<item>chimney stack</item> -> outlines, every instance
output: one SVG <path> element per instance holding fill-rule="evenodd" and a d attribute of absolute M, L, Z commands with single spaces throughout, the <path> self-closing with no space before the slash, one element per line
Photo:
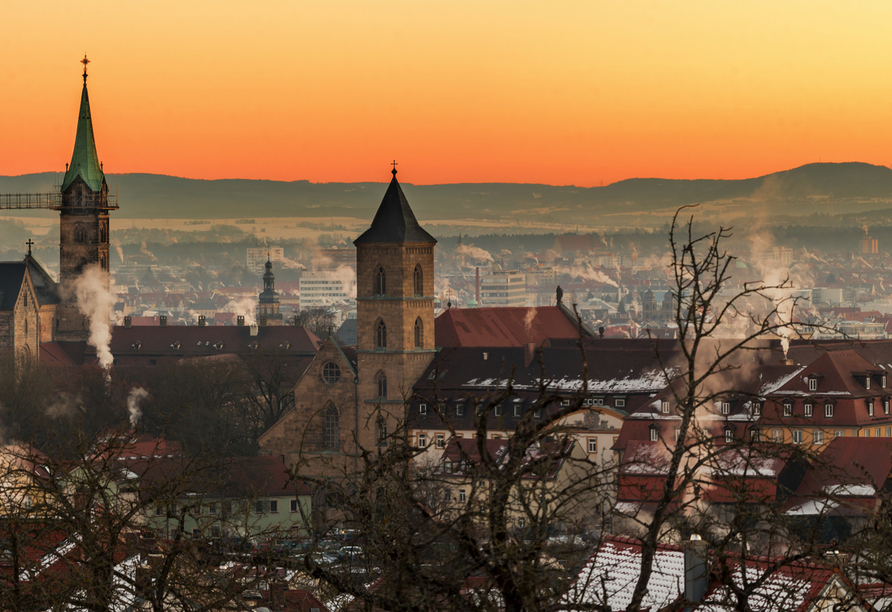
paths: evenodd
<path fill-rule="evenodd" d="M 481 300 L 481 293 L 480 272 L 480 268 L 476 266 L 475 294 L 475 298 L 477 302 L 478 307 L 482 307 Z"/>
<path fill-rule="evenodd" d="M 166 327 L 167 323 L 167 316 L 165 315 L 160 315 L 159 320 L 159 325 L 162 327 Z"/>
<path fill-rule="evenodd" d="M 528 343 L 524 345 L 524 367 L 527 368 L 531 365 L 535 357 L 535 343 Z"/>
<path fill-rule="evenodd" d="M 203 327 L 207 325 L 206 319 L 206 315 L 199 315 L 198 318 L 198 326 Z"/>
<path fill-rule="evenodd" d="M 266 325 L 267 327 L 267 317 L 265 316 L 260 316 L 259 319 L 259 326 L 265 327 Z"/>
<path fill-rule="evenodd" d="M 124 327 L 126 328 L 130 328 L 132 324 L 132 317 L 128 315 L 124 317 Z"/>
<path fill-rule="evenodd" d="M 708 544 L 695 534 L 684 544 L 684 598 L 689 602 L 701 602 L 708 589 L 709 580 L 708 561 Z"/>
<path fill-rule="evenodd" d="M 242 315 L 238 315 L 237 318 L 237 326 L 241 327 L 245 325 L 245 317 Z"/>

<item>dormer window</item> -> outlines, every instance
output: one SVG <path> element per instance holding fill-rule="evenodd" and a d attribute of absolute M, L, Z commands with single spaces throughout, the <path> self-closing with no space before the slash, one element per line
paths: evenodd
<path fill-rule="evenodd" d="M 730 414 L 731 406 L 730 402 L 722 402 L 721 405 L 721 411 L 722 415 L 728 415 Z"/>
<path fill-rule="evenodd" d="M 663 401 L 661 404 L 661 412 L 664 414 L 668 414 L 669 412 L 670 405 L 668 401 Z"/>
<path fill-rule="evenodd" d="M 783 406 L 783 417 L 791 417 L 792 415 L 792 404 L 790 403 L 784 403 Z"/>
<path fill-rule="evenodd" d="M 870 387 L 871 379 L 869 375 L 867 376 L 865 376 L 865 385 L 864 385 L 866 390 L 870 390 Z"/>
<path fill-rule="evenodd" d="M 826 404 L 825 407 L 825 418 L 833 418 L 834 414 L 834 406 L 831 404 Z"/>
<path fill-rule="evenodd" d="M 887 379 L 886 374 L 883 374 L 881 377 L 881 386 L 882 388 L 886 388 L 887 384 Z"/>
<path fill-rule="evenodd" d="M 874 399 L 869 399 L 871 400 L 867 400 L 868 416 L 874 417 Z"/>
<path fill-rule="evenodd" d="M 890 402 L 889 398 L 885 398 L 883 401 L 884 409 L 884 414 L 889 416 L 890 412 Z"/>
<path fill-rule="evenodd" d="M 804 416 L 810 419 L 813 415 L 813 404 L 810 402 L 806 402 L 804 405 Z"/>
<path fill-rule="evenodd" d="M 811 377 L 807 379 L 808 381 L 808 387 L 809 391 L 816 391 L 817 389 L 818 383 L 818 379 L 815 377 Z"/>
<path fill-rule="evenodd" d="M 762 410 L 762 404 L 759 402 L 757 402 L 753 404 L 753 412 L 754 416 L 758 417 L 761 416 Z"/>
<path fill-rule="evenodd" d="M 427 409 L 428 407 L 426 403 L 422 403 L 420 404 L 419 405 L 419 411 L 420 415 L 425 416 L 427 415 Z"/>

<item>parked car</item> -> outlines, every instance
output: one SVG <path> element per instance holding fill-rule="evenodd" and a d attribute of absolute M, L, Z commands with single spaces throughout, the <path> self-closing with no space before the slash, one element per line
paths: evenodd
<path fill-rule="evenodd" d="M 364 557 L 364 550 L 358 546 L 344 546 L 339 549 L 338 556 L 343 562 L 356 562 L 361 561 Z"/>

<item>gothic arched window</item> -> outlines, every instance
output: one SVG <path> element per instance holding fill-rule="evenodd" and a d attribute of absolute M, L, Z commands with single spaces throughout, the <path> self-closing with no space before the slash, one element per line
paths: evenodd
<path fill-rule="evenodd" d="M 323 445 L 325 450 L 331 450 L 335 451 L 339 450 L 339 417 L 337 409 L 330 401 L 326 406 L 324 413 L 325 415 L 325 424 Z"/>
<path fill-rule="evenodd" d="M 416 264 L 414 271 L 414 296 L 421 296 L 424 294 L 423 285 L 423 272 L 420 264 Z"/>
<path fill-rule="evenodd" d="M 86 231 L 82 225 L 78 225 L 75 227 L 74 236 L 75 242 L 82 243 L 86 242 Z"/>
<path fill-rule="evenodd" d="M 377 397 L 380 399 L 387 399 L 387 379 L 385 374 L 383 371 L 379 371 L 376 375 L 375 380 L 377 388 Z"/>
<path fill-rule="evenodd" d="M 416 319 L 414 326 L 414 330 L 415 348 L 423 348 L 423 323 L 420 317 Z"/>
<path fill-rule="evenodd" d="M 376 333 L 376 347 L 382 349 L 386 348 L 387 344 L 386 339 L 387 341 L 386 335 L 387 333 L 386 326 L 382 319 L 379 319 L 376 325 L 375 331 Z"/>
<path fill-rule="evenodd" d="M 374 291 L 375 295 L 386 295 L 386 275 L 383 267 L 379 266 L 376 272 L 375 281 L 375 289 Z"/>

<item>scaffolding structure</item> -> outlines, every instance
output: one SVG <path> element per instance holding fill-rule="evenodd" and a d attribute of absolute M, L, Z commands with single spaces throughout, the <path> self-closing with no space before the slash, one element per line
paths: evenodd
<path fill-rule="evenodd" d="M 44 193 L 0 194 L 0 210 L 26 210 L 31 209 L 62 210 L 62 192 Z M 69 207 L 75 210 L 80 207 L 91 208 L 99 208 L 103 210 L 119 210 L 117 189 L 110 190 L 104 199 L 99 193 L 93 194 L 78 199 Z"/>

